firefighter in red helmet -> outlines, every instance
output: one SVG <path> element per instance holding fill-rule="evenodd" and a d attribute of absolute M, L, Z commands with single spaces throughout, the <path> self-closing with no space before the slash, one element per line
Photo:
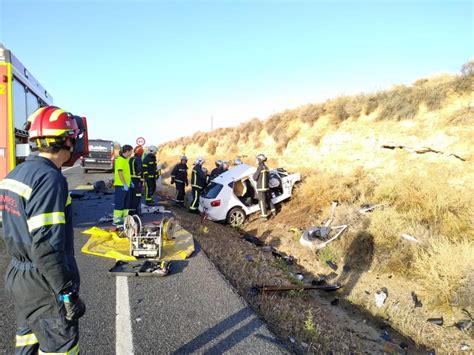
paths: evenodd
<path fill-rule="evenodd" d="M 15 304 L 17 322 L 16 345 L 16 353 L 77 353 L 79 349 L 79 339 L 78 320 L 85 312 L 85 306 L 79 296 L 80 277 L 74 254 L 74 234 L 72 221 L 71 200 L 68 193 L 68 185 L 60 169 L 64 164 L 73 162 L 75 155 L 76 141 L 86 127 L 80 128 L 74 116 L 54 106 L 42 107 L 28 118 L 29 141 L 33 151 L 38 151 L 38 155 L 30 155 L 25 162 L 20 164 L 0 182 L 0 209 L 2 213 L 5 244 L 11 259 L 7 272 L 5 287 L 12 296 Z"/>

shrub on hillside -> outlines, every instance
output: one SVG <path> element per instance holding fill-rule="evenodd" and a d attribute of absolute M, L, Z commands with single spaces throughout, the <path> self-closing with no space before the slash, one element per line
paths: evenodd
<path fill-rule="evenodd" d="M 215 155 L 218 144 L 214 139 L 212 139 L 208 141 L 207 146 L 207 153 L 210 155 Z"/>
<path fill-rule="evenodd" d="M 379 106 L 381 107 L 381 111 L 379 115 L 379 119 L 397 120 L 412 119 L 415 117 L 418 112 L 420 104 L 423 98 L 420 94 L 421 90 L 418 90 L 414 87 L 408 87 L 403 85 L 399 85 L 390 90 L 383 92 L 379 94 Z"/>
<path fill-rule="evenodd" d="M 312 124 L 317 121 L 319 117 L 325 113 L 326 111 L 324 104 L 317 104 L 315 105 L 311 104 L 309 105 L 303 106 L 303 107 L 299 109 L 298 115 L 298 119 L 303 123 Z"/>
<path fill-rule="evenodd" d="M 365 114 L 368 115 L 375 111 L 378 107 L 379 105 L 378 96 L 376 95 L 370 95 L 366 97 L 365 108 Z"/>
<path fill-rule="evenodd" d="M 328 101 L 325 105 L 327 109 L 328 113 L 330 113 L 334 120 L 334 123 L 339 123 L 344 121 L 350 117 L 350 114 L 347 112 L 346 107 L 350 99 L 346 96 L 341 96 Z"/>

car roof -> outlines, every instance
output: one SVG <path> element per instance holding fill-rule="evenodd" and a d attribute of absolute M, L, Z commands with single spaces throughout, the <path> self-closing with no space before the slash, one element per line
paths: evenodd
<path fill-rule="evenodd" d="M 213 181 L 214 182 L 226 185 L 233 181 L 238 180 L 251 175 L 256 171 L 256 168 L 252 166 L 245 164 L 241 164 L 234 167 L 215 178 Z"/>

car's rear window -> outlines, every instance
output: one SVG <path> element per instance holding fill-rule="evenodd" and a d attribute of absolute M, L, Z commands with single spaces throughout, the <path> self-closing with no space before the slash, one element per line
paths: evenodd
<path fill-rule="evenodd" d="M 216 198 L 222 189 L 223 187 L 223 185 L 218 183 L 212 182 L 206 187 L 206 188 L 203 193 L 203 197 L 206 198 L 211 199 Z"/>

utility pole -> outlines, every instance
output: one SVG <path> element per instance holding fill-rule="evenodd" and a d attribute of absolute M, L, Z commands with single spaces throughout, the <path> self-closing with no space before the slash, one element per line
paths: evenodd
<path fill-rule="evenodd" d="M 211 115 L 211 132 L 213 129 L 213 115 Z"/>

